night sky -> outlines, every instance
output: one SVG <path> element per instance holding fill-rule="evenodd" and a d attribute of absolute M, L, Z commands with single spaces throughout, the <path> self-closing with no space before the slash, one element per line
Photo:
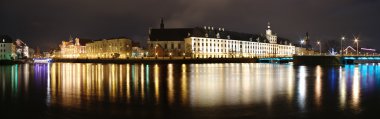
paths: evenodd
<path fill-rule="evenodd" d="M 88 39 L 98 39 L 124 36 L 145 44 L 147 37 L 149 27 L 158 28 L 161 16 L 165 19 L 165 24 L 166 28 L 173 27 L 184 27 L 207 26 L 222 27 L 228 30 L 250 33 L 265 33 L 266 24 L 269 20 L 272 25 L 272 29 L 281 37 L 288 38 L 297 43 L 303 36 L 307 32 L 309 32 L 313 41 L 319 40 L 324 41 L 337 39 L 343 35 L 349 38 L 346 42 L 347 46 L 352 44 L 352 35 L 356 34 L 360 34 L 360 45 L 364 47 L 370 47 L 380 49 L 380 0 L 133 0 L 34 0 L 0 0 L 0 34 L 6 34 L 11 35 L 14 39 L 19 38 L 28 44 L 31 48 L 39 47 L 44 50 L 52 48 L 56 48 L 61 41 L 68 39 L 70 35 Z"/>

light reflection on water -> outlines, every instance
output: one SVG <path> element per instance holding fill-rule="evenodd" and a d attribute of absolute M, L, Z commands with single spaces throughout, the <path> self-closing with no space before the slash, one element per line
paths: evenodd
<path fill-rule="evenodd" d="M 52 64 L 36 64 L 10 65 L 0 66 L 0 85 L 1 99 L 3 103 L 14 99 L 34 97 L 37 91 L 41 99 L 45 100 L 46 105 L 52 107 L 58 106 L 68 108 L 88 108 L 95 104 L 115 104 L 127 106 L 130 105 L 163 105 L 180 107 L 209 108 L 236 106 L 247 107 L 262 106 L 270 108 L 285 108 L 283 107 L 275 107 L 279 104 L 284 104 L 288 108 L 296 107 L 299 112 L 304 112 L 313 108 L 320 109 L 327 107 L 334 106 L 339 107 L 340 110 L 349 110 L 360 111 L 363 107 L 362 103 L 363 93 L 370 93 L 380 89 L 379 85 L 380 65 L 349 65 L 338 67 L 306 66 L 295 66 L 287 64 L 178 64 L 86 64 L 54 63 Z M 338 90 L 335 90 L 336 85 Z M 336 103 L 331 104 L 331 101 Z"/>

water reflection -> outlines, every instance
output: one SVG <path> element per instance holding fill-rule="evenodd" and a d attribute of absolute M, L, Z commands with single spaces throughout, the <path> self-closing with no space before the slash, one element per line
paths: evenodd
<path fill-rule="evenodd" d="M 315 85 L 315 102 L 317 106 L 317 108 L 320 108 L 322 101 L 321 103 L 322 95 L 322 80 L 323 72 L 321 66 L 317 66 L 315 72 L 316 76 Z"/>
<path fill-rule="evenodd" d="M 306 85 L 307 71 L 307 67 L 305 66 L 301 66 L 299 67 L 298 78 L 299 78 L 298 83 L 298 100 L 299 106 L 302 112 L 303 111 L 305 110 L 306 90 Z"/>
<path fill-rule="evenodd" d="M 356 67 L 354 69 L 353 81 L 352 86 L 352 105 L 353 109 L 356 109 L 356 111 L 359 107 L 360 98 L 359 100 L 360 93 L 360 88 L 359 69 L 360 68 Z M 365 74 L 368 72 L 363 72 L 363 74 Z"/>
<path fill-rule="evenodd" d="M 349 73 L 351 73 L 351 68 L 348 66 L 345 67 L 346 70 L 342 70 L 344 69 L 341 67 L 339 67 L 339 73 L 340 71 L 339 76 L 339 97 L 340 107 L 341 109 L 345 109 L 346 103 L 346 94 L 347 96 L 346 85 L 347 85 L 346 82 L 347 79 L 346 76 Z M 348 73 L 346 74 L 346 71 Z"/>
<path fill-rule="evenodd" d="M 39 96 L 43 99 L 48 106 L 54 106 L 76 108 L 86 108 L 96 104 L 147 105 L 160 105 L 190 107 L 209 107 L 232 106 L 264 106 L 269 108 L 275 107 L 279 104 L 286 104 L 285 106 L 291 107 L 295 105 L 300 112 L 304 112 L 315 107 L 318 109 L 331 105 L 331 102 L 338 102 L 334 105 L 342 110 L 361 110 L 363 105 L 363 94 L 369 95 L 380 89 L 380 84 L 379 80 L 380 72 L 380 66 L 371 64 L 365 65 L 348 65 L 340 67 L 305 66 L 299 66 L 272 64 L 151 64 L 89 64 L 67 63 L 55 63 L 51 64 L 36 64 L 6 65 L 0 66 L 0 94 L 2 102 L 20 98 L 25 98 Z M 339 88 L 336 92 L 335 87 Z"/>

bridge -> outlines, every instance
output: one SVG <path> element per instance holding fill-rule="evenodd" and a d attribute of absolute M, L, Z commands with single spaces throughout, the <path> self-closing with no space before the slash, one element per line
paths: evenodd
<path fill-rule="evenodd" d="M 341 60 L 343 64 L 348 64 L 363 63 L 380 63 L 380 56 L 343 56 L 342 55 Z"/>

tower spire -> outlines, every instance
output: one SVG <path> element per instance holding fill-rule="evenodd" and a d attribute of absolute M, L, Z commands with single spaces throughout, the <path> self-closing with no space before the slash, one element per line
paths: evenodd
<path fill-rule="evenodd" d="M 163 18 L 161 18 L 161 22 L 160 27 L 162 29 L 164 29 L 164 22 Z"/>
<path fill-rule="evenodd" d="M 72 42 L 73 38 L 71 34 L 70 33 L 68 41 L 71 42 Z"/>
<path fill-rule="evenodd" d="M 270 29 L 270 22 L 268 22 L 268 29 Z"/>

